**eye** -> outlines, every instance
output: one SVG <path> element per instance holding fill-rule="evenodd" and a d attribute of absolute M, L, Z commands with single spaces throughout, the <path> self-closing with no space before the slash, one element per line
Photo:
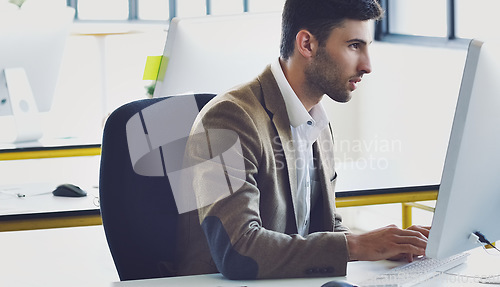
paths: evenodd
<path fill-rule="evenodd" d="M 360 43 L 353 43 L 349 45 L 349 47 L 356 50 L 360 48 Z"/>

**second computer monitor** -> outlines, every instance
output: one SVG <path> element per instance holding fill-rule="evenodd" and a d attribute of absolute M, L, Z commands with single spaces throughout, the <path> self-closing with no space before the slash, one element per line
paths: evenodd
<path fill-rule="evenodd" d="M 9 11 L 3 6 L 0 13 L 0 143 L 34 142 L 41 138 L 43 134 L 40 115 L 41 112 L 49 112 L 55 93 L 65 45 L 73 21 L 75 9 L 67 7 L 50 7 L 50 17 L 46 12 L 32 7 L 27 9 L 17 7 Z"/>
<path fill-rule="evenodd" d="M 56 87 L 66 41 L 69 35 L 75 11 L 71 8 L 63 7 L 53 9 L 53 13 L 49 16 L 40 11 L 19 9 L 13 11 L 8 14 L 3 14 L 7 11 L 0 12 L 0 80 L 0 98 L 5 105 L 4 110 L 0 105 L 0 116 L 10 114 L 6 106 L 14 103 L 7 103 L 9 92 L 5 82 L 5 70 L 17 68 L 23 69 L 25 73 L 36 102 L 36 109 L 41 112 L 48 112 L 51 107 Z"/>
<path fill-rule="evenodd" d="M 266 65 L 278 60 L 281 31 L 281 13 L 266 13 L 250 14 L 219 16 L 208 16 L 192 18 L 174 18 L 168 32 L 162 61 L 155 90 L 154 97 L 160 97 L 179 94 L 194 93 L 219 93 L 229 89 L 236 85 L 252 80 L 265 69 Z"/>

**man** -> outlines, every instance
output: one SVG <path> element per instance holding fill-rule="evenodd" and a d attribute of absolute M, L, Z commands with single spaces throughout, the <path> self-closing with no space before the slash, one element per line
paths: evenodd
<path fill-rule="evenodd" d="M 408 231 L 390 226 L 360 235 L 350 233 L 335 210 L 334 189 L 337 175 L 334 168 L 333 137 L 326 114 L 319 101 L 326 95 L 337 102 L 347 102 L 364 75 L 371 72 L 368 48 L 372 41 L 370 25 L 383 14 L 376 0 L 288 0 L 284 5 L 280 57 L 253 81 L 214 98 L 200 113 L 193 127 L 193 136 L 188 147 L 189 155 L 201 163 L 218 154 L 213 152 L 203 155 L 207 149 L 199 142 L 209 143 L 211 149 L 228 145 L 221 136 L 207 136 L 204 141 L 194 140 L 200 131 L 223 130 L 235 132 L 241 145 L 241 152 L 235 152 L 243 158 L 244 168 L 223 161 L 226 181 L 217 180 L 216 168 L 197 169 L 193 182 L 194 190 L 199 199 L 229 186 L 238 187 L 209 205 L 201 205 L 197 212 L 181 216 L 179 235 L 179 261 L 177 265 L 179 275 L 219 272 L 232 279 L 275 278 L 323 276 L 345 276 L 347 262 L 355 260 L 372 260 L 408 258 L 424 254 L 429 229 L 413 225 Z"/>

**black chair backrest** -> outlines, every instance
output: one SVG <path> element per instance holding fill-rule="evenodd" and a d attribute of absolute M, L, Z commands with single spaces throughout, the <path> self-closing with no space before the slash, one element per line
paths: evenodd
<path fill-rule="evenodd" d="M 176 236 L 178 213 L 168 178 L 164 176 L 145 176 L 137 174 L 133 169 L 127 141 L 126 125 L 130 118 L 147 107 L 164 100 L 168 101 L 168 98 L 155 98 L 135 101 L 124 105 L 113 112 L 107 120 L 103 133 L 99 181 L 101 214 L 104 228 L 109 247 L 116 267 L 121 280 L 129 280 L 175 276 L 173 269 L 176 246 Z M 195 94 L 195 98 L 199 110 L 215 95 L 209 94 Z"/>

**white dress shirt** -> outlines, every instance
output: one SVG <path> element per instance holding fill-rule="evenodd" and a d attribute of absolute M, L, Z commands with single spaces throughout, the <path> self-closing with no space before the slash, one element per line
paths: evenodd
<path fill-rule="evenodd" d="M 291 87 L 284 74 L 279 59 L 271 64 L 271 70 L 276 80 L 284 100 L 290 122 L 294 148 L 296 153 L 296 163 L 298 196 L 299 208 L 295 212 L 298 231 L 300 235 L 305 236 L 309 233 L 310 215 L 310 210 L 312 205 L 320 192 L 320 187 L 316 180 L 316 171 L 314 165 L 314 161 L 312 145 L 317 139 L 321 131 L 326 128 L 329 122 L 325 111 L 321 103 L 317 104 L 308 112 Z"/>

